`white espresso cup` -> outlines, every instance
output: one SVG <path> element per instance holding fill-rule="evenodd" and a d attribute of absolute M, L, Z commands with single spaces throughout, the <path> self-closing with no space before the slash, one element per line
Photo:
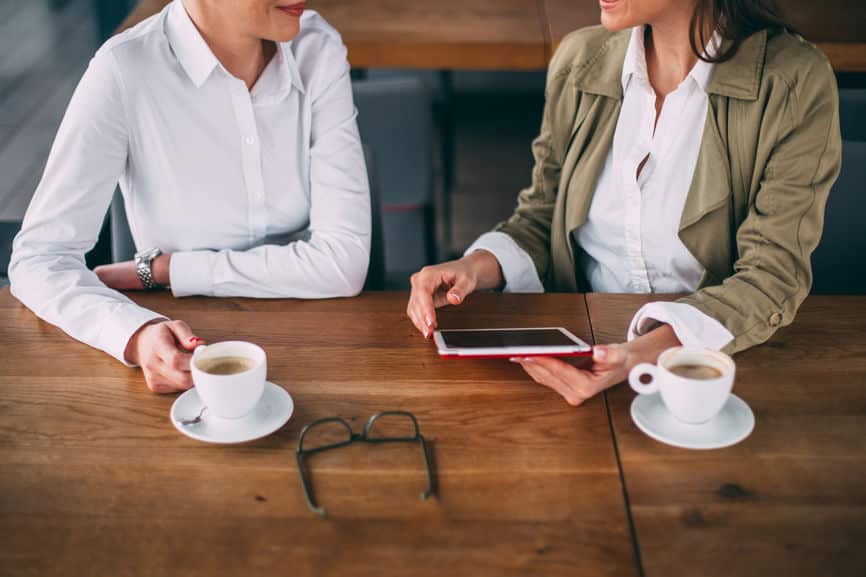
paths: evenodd
<path fill-rule="evenodd" d="M 684 423 L 699 424 L 709 421 L 722 409 L 732 390 L 735 374 L 735 364 L 729 356 L 723 353 L 707 349 L 676 347 L 665 350 L 659 357 L 656 365 L 648 363 L 641 363 L 632 368 L 629 375 L 629 383 L 632 389 L 641 394 L 652 394 L 659 392 L 664 403 L 673 416 Z M 716 378 L 689 378 L 672 373 L 670 369 L 684 365 L 694 365 L 714 368 L 721 375 Z"/>
<path fill-rule="evenodd" d="M 211 415 L 220 418 L 234 419 L 245 416 L 257 405 L 263 393 L 267 369 L 267 360 L 265 352 L 262 348 L 252 343 L 239 341 L 226 341 L 197 347 L 194 351 L 191 362 L 192 378 L 199 396 Z M 231 374 L 215 374 L 204 371 L 198 363 L 218 357 L 242 357 L 251 361 L 253 367 L 245 371 Z"/>

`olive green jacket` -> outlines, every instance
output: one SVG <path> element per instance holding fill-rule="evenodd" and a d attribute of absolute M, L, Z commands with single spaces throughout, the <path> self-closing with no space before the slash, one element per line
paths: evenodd
<path fill-rule="evenodd" d="M 778 327 L 792 323 L 798 308 L 810 290 L 812 278 L 810 256 L 820 240 L 827 195 L 840 170 L 841 148 L 836 81 L 828 61 L 816 47 L 787 32 L 771 35 L 763 30 L 746 39 L 733 59 L 715 66 L 708 85 L 709 105 L 694 176 L 680 221 L 679 238 L 706 270 L 697 291 L 682 300 L 721 322 L 735 337 L 725 350 L 732 353 L 766 341 Z M 546 102 L 540 134 L 533 143 L 534 165 L 531 185 L 520 193 L 515 214 L 495 229 L 509 234 L 531 257 L 548 291 L 576 291 L 585 289 L 576 270 L 572 232 L 586 221 L 592 194 L 612 143 L 622 101 L 621 74 L 630 31 L 612 33 L 598 26 L 573 32 L 563 40 L 548 69 Z"/>

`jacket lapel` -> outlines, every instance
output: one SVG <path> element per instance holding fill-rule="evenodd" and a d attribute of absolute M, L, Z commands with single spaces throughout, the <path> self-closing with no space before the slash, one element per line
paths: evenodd
<path fill-rule="evenodd" d="M 586 222 L 595 187 L 603 169 L 607 153 L 611 146 L 623 96 L 622 85 L 622 68 L 631 33 L 628 29 L 611 35 L 596 55 L 586 64 L 575 68 L 571 80 L 577 94 L 582 94 L 574 125 L 571 131 L 569 142 L 585 144 L 582 150 L 570 147 L 564 163 L 560 190 L 569 192 L 565 220 L 567 236 Z"/>
<path fill-rule="evenodd" d="M 706 269 L 709 277 L 704 281 L 719 281 L 730 274 L 733 261 L 731 242 L 723 241 L 731 237 L 731 221 L 730 206 L 734 192 L 730 169 L 729 130 L 735 131 L 741 128 L 729 125 L 727 113 L 729 98 L 744 100 L 756 100 L 762 75 L 767 37 L 766 31 L 761 31 L 745 40 L 733 59 L 715 65 L 708 87 L 709 102 L 702 140 L 694 174 L 680 221 L 679 230 L 680 239 L 693 255 Z"/>

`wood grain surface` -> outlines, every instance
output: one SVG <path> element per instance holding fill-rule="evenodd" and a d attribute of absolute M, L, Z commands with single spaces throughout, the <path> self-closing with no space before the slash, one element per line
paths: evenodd
<path fill-rule="evenodd" d="M 167 418 L 174 397 L 147 393 L 140 372 L 72 340 L 25 310 L 4 288 L 0 294 L 0 575 L 312 575 L 633 575 L 637 573 L 605 403 L 602 396 L 575 410 L 505 360 L 440 360 L 432 344 L 418 335 L 404 316 L 406 293 L 368 294 L 356 299 L 325 301 L 260 301 L 237 299 L 174 299 L 165 294 L 132 295 L 141 304 L 189 323 L 207 342 L 241 338 L 259 343 L 269 354 L 269 379 L 288 389 L 296 403 L 296 413 L 285 427 L 268 438 L 237 446 L 207 445 L 181 436 Z M 369 415 L 388 408 L 413 411 L 432 446 L 440 496 L 425 502 L 417 498 L 425 483 L 417 446 L 354 446 L 312 457 L 311 471 L 318 498 L 332 516 L 319 520 L 305 505 L 293 454 L 301 426 L 320 417 L 338 415 L 347 418 L 359 432 Z M 444 327 L 563 325 L 588 340 L 591 336 L 582 295 L 475 295 L 459 315 L 443 312 L 441 323 Z"/>
<path fill-rule="evenodd" d="M 402 67 L 428 69 L 500 69 L 505 70 L 544 69 L 547 62 L 545 27 L 540 15 L 538 0 L 316 0 L 308 3 L 309 8 L 317 11 L 339 31 L 348 49 L 348 57 L 353 67 L 361 68 Z M 119 28 L 124 30 L 163 8 L 170 0 L 142 0 Z"/>
<path fill-rule="evenodd" d="M 825 0 L 818 2 L 811 0 L 777 0 L 782 17 L 809 41 L 818 45 L 824 52 L 837 72 L 866 72 L 866 3 L 862 0 Z M 548 36 L 551 42 L 550 53 L 554 52 L 565 35 L 574 30 L 600 23 L 600 8 L 596 0 L 583 1 L 567 0 L 538 0 L 543 6 Z"/>
<path fill-rule="evenodd" d="M 735 356 L 737 374 L 734 392 L 750 405 L 756 416 L 756 429 L 742 444 L 719 451 L 691 451 L 665 446 L 643 435 L 630 420 L 629 407 L 635 395 L 624 383 L 608 393 L 620 458 L 645 574 L 649 577 L 669 575 L 673 566 L 678 574 L 724 577 L 762 575 L 854 577 L 866 574 L 866 466 L 866 297 L 814 296 L 806 300 L 793 325 L 780 330 L 768 343 Z M 660 296 L 586 295 L 594 333 L 598 342 L 620 341 L 634 312 L 643 304 Z"/>
<path fill-rule="evenodd" d="M 445 69 L 499 69 L 504 70 L 543 69 L 565 35 L 574 30 L 600 23 L 600 9 L 596 0 L 413 0 L 318 0 L 310 3 L 310 8 L 318 11 L 340 32 L 347 47 L 352 65 L 361 68 L 394 67 Z M 837 72 L 866 72 L 866 4 L 861 0 L 780 0 L 779 5 L 783 18 L 808 40 L 817 44 L 825 53 Z M 128 28 L 160 10 L 171 0 L 141 0 L 119 29 Z"/>
<path fill-rule="evenodd" d="M 547 45 L 537 0 L 317 0 L 308 6 L 317 11 L 340 32 L 348 48 L 351 65 L 360 68 L 387 67 L 450 69 L 493 69 L 512 70 L 545 68 L 547 61 Z"/>

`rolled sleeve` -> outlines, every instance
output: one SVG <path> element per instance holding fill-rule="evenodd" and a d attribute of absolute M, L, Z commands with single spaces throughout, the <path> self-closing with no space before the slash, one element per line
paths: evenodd
<path fill-rule="evenodd" d="M 705 314 L 693 306 L 684 303 L 670 302 L 653 302 L 645 305 L 636 313 L 630 324 L 627 337 L 629 341 L 650 331 L 660 324 L 667 324 L 671 326 L 681 343 L 687 347 L 721 350 L 735 337 L 717 320 Z"/>
<path fill-rule="evenodd" d="M 543 293 L 544 289 L 538 275 L 532 259 L 508 234 L 500 232 L 490 232 L 481 236 L 465 251 L 466 256 L 478 250 L 484 250 L 491 253 L 499 262 L 505 282 L 504 292 L 525 293 Z"/>
<path fill-rule="evenodd" d="M 213 296 L 213 288 L 214 284 L 212 274 L 216 253 L 211 251 L 187 251 L 172 254 L 169 268 L 171 292 L 176 297 L 182 297 L 196 295 Z"/>

